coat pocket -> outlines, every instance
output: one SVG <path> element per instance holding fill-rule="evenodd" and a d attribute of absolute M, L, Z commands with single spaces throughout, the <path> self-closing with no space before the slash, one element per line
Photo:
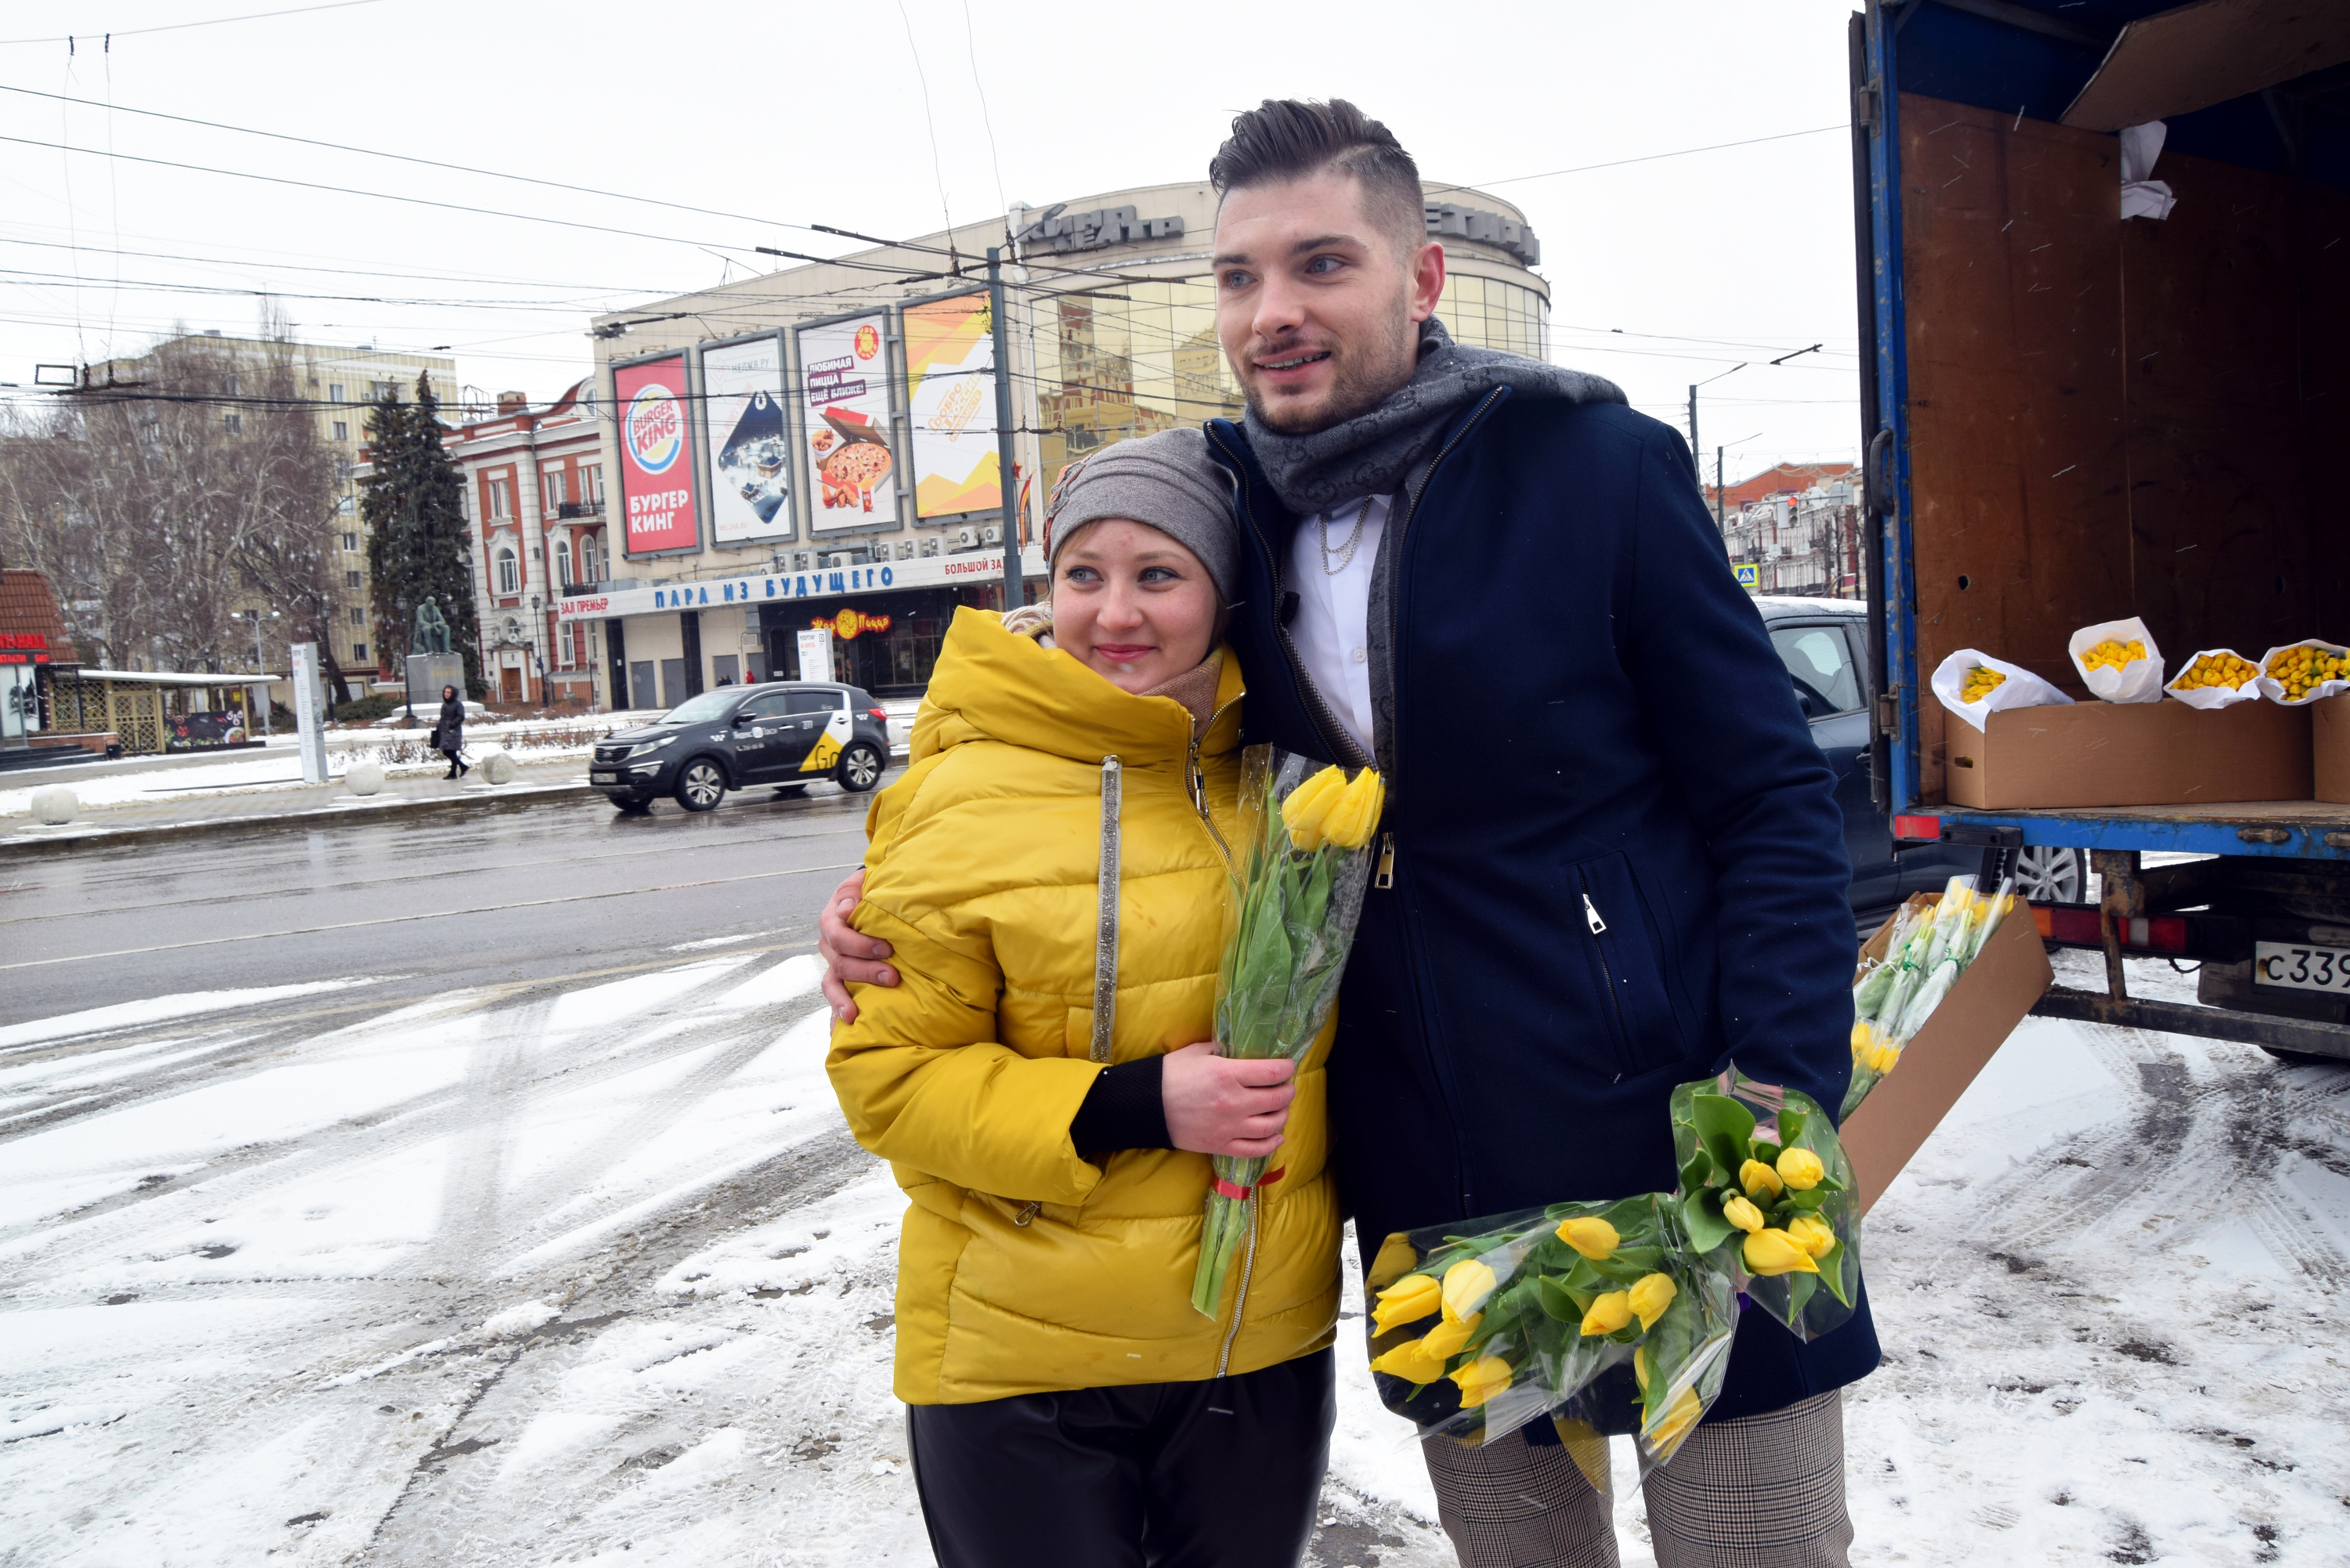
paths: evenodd
<path fill-rule="evenodd" d="M 1637 1074 L 1680 1061 L 1687 1054 L 1688 1043 L 1668 991 L 1659 947 L 1659 937 L 1625 854 L 1618 852 L 1575 864 L 1570 869 L 1567 887 L 1581 904 L 1575 912 L 1608 999 L 1607 1023 L 1616 1033 L 1625 1071 Z"/>

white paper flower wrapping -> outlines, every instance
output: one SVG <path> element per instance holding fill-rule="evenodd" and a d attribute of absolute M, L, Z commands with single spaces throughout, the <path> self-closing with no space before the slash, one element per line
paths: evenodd
<path fill-rule="evenodd" d="M 2135 617 L 2083 627 L 2068 639 L 2068 655 L 2094 696 L 2116 704 L 2161 701 L 2165 691 L 2162 656 L 2142 620 Z M 2122 643 L 2141 642 L 2147 656 L 2117 669 L 2101 666 L 2093 669 L 2083 663 L 2085 653 L 2107 639 Z"/>
<path fill-rule="evenodd" d="M 2312 687 L 2298 701 L 2290 697 L 2284 685 L 2264 672 L 2253 682 L 2267 700 L 2287 706 L 2305 706 L 2321 699 L 2350 691 L 2350 680 L 2334 680 L 2323 681 Z M 2350 656 L 2350 649 L 2342 645 L 2317 639 L 2304 639 L 2295 643 L 2271 648 L 2260 658 L 2259 666 L 2265 672 L 2275 656 L 2290 648 L 2311 647 L 2338 658 Z"/>
<path fill-rule="evenodd" d="M 2044 705 L 2071 705 L 2074 700 L 2025 669 L 1970 649 L 1962 649 L 1947 657 L 1933 673 L 1929 687 L 1946 709 L 1980 730 L 1983 728 L 1988 715 L 1993 711 Z M 1960 699 L 1969 675 L 1977 666 L 2000 671 L 2008 679 L 1971 704 Z"/>
<path fill-rule="evenodd" d="M 2167 695 L 2199 710 L 2214 711 L 2241 702 L 2262 700 L 2261 682 L 2257 675 L 2235 689 L 2221 685 L 2181 690 L 2175 682 L 2186 676 L 2204 657 L 2220 656 L 2245 659 L 2238 650 L 2224 649 L 2199 649 L 2183 661 L 2178 675 L 2165 688 Z"/>

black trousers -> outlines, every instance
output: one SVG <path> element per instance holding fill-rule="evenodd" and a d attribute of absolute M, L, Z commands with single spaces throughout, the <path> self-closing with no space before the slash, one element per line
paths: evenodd
<path fill-rule="evenodd" d="M 909 1407 L 911 1462 L 939 1568 L 1296 1568 L 1314 1526 L 1335 1418 L 1334 1354 L 1326 1349 L 1269 1368 L 1222 1380 L 1086 1389 L 967 1404 Z"/>

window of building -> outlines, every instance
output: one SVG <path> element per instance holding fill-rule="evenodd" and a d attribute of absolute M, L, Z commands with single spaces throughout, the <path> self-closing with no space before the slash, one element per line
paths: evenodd
<path fill-rule="evenodd" d="M 224 428 L 231 433 L 237 433 L 241 431 L 242 424 L 241 413 L 231 412 L 224 415 Z"/>
<path fill-rule="evenodd" d="M 598 537 L 592 534 L 581 537 L 578 544 L 580 580 L 588 584 L 598 583 L 605 580 Z"/>
<path fill-rule="evenodd" d="M 370 399 L 379 400 L 384 398 L 397 395 L 398 388 L 396 382 L 381 380 L 370 381 Z"/>
<path fill-rule="evenodd" d="M 367 644 L 363 641 L 355 641 L 352 645 L 352 654 L 355 661 L 363 662 L 368 659 L 368 650 Z"/>
<path fill-rule="evenodd" d="M 346 571 L 346 585 L 348 589 L 359 589 L 362 585 L 362 574 L 356 570 Z"/>
<path fill-rule="evenodd" d="M 546 514 L 553 516 L 570 498 L 567 493 L 565 471 L 559 467 L 550 466 L 540 469 L 542 511 Z"/>
<path fill-rule="evenodd" d="M 576 639 L 578 631 L 578 623 L 558 625 L 556 642 L 558 658 L 558 667 L 567 670 L 575 669 L 577 663 Z"/>
<path fill-rule="evenodd" d="M 359 549 L 358 533 L 346 531 L 342 535 L 342 547 L 345 552 L 355 553 Z"/>
<path fill-rule="evenodd" d="M 581 466 L 577 471 L 579 491 L 578 499 L 585 504 L 597 504 L 602 501 L 600 483 L 600 467 L 597 465 Z"/>
<path fill-rule="evenodd" d="M 366 616 L 363 607 L 354 607 L 348 610 L 350 624 L 362 627 L 366 625 Z"/>
<path fill-rule="evenodd" d="M 574 583 L 572 569 L 572 557 L 569 543 L 559 538 L 549 542 L 548 550 L 550 564 L 550 576 L 557 587 L 567 588 Z"/>
<path fill-rule="evenodd" d="M 495 556 L 498 593 L 503 596 L 515 596 L 520 593 L 519 562 L 515 553 L 511 546 L 500 545 Z"/>
<path fill-rule="evenodd" d="M 344 400 L 344 388 L 342 384 L 329 384 L 328 390 L 328 400 L 333 403 L 341 403 Z"/>
<path fill-rule="evenodd" d="M 355 514 L 357 510 L 357 496 L 346 494 L 338 499 L 337 509 L 338 514 L 348 515 Z"/>
<path fill-rule="evenodd" d="M 333 439 L 338 441 L 348 441 L 349 438 L 349 424 L 346 421 L 338 421 L 332 422 Z"/>
<path fill-rule="evenodd" d="M 504 478 L 494 478 L 486 481 L 488 516 L 493 522 L 509 519 L 512 514 L 511 482 Z"/>
<path fill-rule="evenodd" d="M 234 375 L 225 377 L 224 385 L 226 395 L 233 397 L 239 395 L 240 388 L 240 381 L 238 377 Z"/>

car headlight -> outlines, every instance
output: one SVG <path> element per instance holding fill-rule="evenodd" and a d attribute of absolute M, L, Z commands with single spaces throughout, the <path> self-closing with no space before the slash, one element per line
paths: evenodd
<path fill-rule="evenodd" d="M 639 743 L 632 747 L 626 755 L 630 758 L 644 756 L 669 745 L 678 737 L 671 735 L 651 742 Z"/>

